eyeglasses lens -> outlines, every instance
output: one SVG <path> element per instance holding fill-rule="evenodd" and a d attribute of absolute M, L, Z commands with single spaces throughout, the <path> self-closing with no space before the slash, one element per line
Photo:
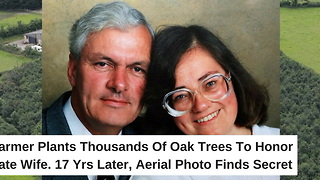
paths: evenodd
<path fill-rule="evenodd" d="M 229 86 L 227 80 L 221 75 L 213 75 L 203 80 L 199 88 L 199 96 L 200 95 L 211 101 L 218 101 L 222 99 L 227 95 L 229 90 Z M 195 99 L 195 95 L 198 94 L 198 92 L 192 92 L 191 90 L 187 89 L 182 89 L 176 91 L 167 97 L 166 101 L 171 108 L 178 111 L 186 111 L 191 109 L 194 104 Z"/>

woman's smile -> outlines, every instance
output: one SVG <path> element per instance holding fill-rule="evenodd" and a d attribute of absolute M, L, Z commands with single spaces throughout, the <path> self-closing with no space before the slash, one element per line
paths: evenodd
<path fill-rule="evenodd" d="M 213 120 L 213 118 L 215 118 L 219 113 L 220 109 L 210 114 L 209 115 L 202 118 L 198 120 L 196 120 L 193 122 L 201 123 Z"/>

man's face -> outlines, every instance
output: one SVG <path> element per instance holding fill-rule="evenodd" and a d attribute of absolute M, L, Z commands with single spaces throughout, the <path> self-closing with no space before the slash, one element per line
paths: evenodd
<path fill-rule="evenodd" d="M 81 121 L 92 134 L 117 134 L 125 126 L 132 122 L 138 115 L 142 107 L 141 99 L 144 91 L 146 79 L 146 73 L 150 60 L 150 54 L 152 38 L 145 26 L 138 26 L 125 30 L 121 30 L 113 28 L 105 29 L 99 32 L 89 35 L 86 44 L 82 50 L 80 61 L 76 61 L 71 54 L 68 67 L 68 74 L 70 83 L 73 88 L 72 93 L 72 105 L 77 115 Z"/>

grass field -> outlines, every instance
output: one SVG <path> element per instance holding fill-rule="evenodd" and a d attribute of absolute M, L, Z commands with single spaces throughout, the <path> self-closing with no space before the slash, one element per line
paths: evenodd
<path fill-rule="evenodd" d="M 0 12 L 0 27 L 3 26 L 3 27 L 12 26 L 17 26 L 17 22 L 20 21 L 24 24 L 29 24 L 31 20 L 36 19 L 41 19 L 42 17 L 42 15 L 37 13 L 28 13 L 6 12 Z"/>
<path fill-rule="evenodd" d="M 0 11 L 0 20 L 4 18 L 9 17 L 15 14 L 13 13 L 8 12 Z"/>
<path fill-rule="evenodd" d="M 0 50 L 0 72 L 10 70 L 15 67 L 18 66 L 20 66 L 22 63 L 31 61 L 31 59 L 21 56 L 11 54 Z"/>
<path fill-rule="evenodd" d="M 23 35 L 21 34 L 22 35 L 17 35 L 8 37 L 6 38 L 0 39 L 0 43 L 4 43 L 2 44 L 7 43 L 19 40 L 23 39 Z"/>
<path fill-rule="evenodd" d="M 38 180 L 42 179 L 40 177 L 32 176 L 0 176 L 0 180 Z"/>
<path fill-rule="evenodd" d="M 293 8 L 295 9 L 287 8 L 280 8 L 280 48 L 286 55 L 295 60 L 310 68 L 314 69 L 318 73 L 320 73 L 320 18 L 320 8 Z"/>

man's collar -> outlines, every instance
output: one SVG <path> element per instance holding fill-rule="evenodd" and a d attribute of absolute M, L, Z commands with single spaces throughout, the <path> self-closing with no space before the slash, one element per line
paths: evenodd
<path fill-rule="evenodd" d="M 63 107 L 63 111 L 70 129 L 72 135 L 92 135 L 88 129 L 83 125 L 77 116 L 74 110 L 71 105 L 71 96 L 67 101 Z"/>
<path fill-rule="evenodd" d="M 67 101 L 63 107 L 63 111 L 66 118 L 72 135 L 92 135 L 92 133 L 85 127 L 77 116 L 71 104 L 71 96 Z M 121 132 L 117 135 L 122 135 L 122 131 L 119 131 Z"/>

